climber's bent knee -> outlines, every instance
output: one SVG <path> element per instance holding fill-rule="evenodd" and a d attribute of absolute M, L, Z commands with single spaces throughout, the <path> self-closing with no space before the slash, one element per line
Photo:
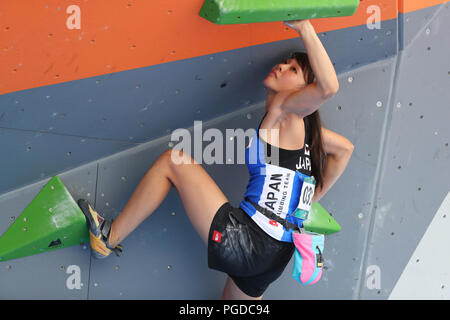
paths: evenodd
<path fill-rule="evenodd" d="M 165 152 L 170 159 L 169 158 L 169 163 L 173 166 L 178 166 L 188 164 L 198 164 L 189 154 L 181 150 L 171 149 L 169 149 L 165 151 Z"/>

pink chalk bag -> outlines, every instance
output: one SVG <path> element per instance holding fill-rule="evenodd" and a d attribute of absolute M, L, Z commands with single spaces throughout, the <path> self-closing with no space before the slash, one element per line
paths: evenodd
<path fill-rule="evenodd" d="M 300 229 L 300 231 L 293 231 L 292 235 L 295 248 L 294 266 L 293 268 L 292 277 L 304 285 L 310 285 L 315 283 L 322 277 L 323 257 L 322 255 L 324 247 L 324 235 L 322 234 L 313 233 L 304 231 L 304 229 Z"/>
<path fill-rule="evenodd" d="M 303 227 L 292 231 L 293 242 L 295 246 L 295 250 L 294 265 L 292 275 L 292 277 L 304 285 L 310 285 L 315 283 L 320 279 L 322 274 L 323 260 L 322 254 L 324 249 L 324 236 L 325 235 L 306 231 Z M 303 182 L 301 194 L 299 200 L 298 206 L 293 215 L 298 218 L 305 220 L 311 208 L 315 185 L 315 181 L 314 177 L 305 177 Z"/>

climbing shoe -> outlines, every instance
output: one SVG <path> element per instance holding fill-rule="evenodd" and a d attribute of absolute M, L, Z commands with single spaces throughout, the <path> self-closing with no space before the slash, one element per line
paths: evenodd
<path fill-rule="evenodd" d="M 112 250 L 116 255 L 116 256 L 120 256 L 122 252 L 122 247 L 120 244 L 113 248 L 109 246 L 108 241 L 110 231 L 111 227 L 113 221 L 106 220 L 97 212 L 93 209 L 87 200 L 83 199 L 79 199 L 77 203 L 84 214 L 86 218 L 90 236 L 90 242 L 91 250 L 95 258 L 101 259 L 108 257 Z"/>

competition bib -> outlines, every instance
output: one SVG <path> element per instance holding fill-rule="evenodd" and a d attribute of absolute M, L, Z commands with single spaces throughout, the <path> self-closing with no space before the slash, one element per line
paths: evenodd
<path fill-rule="evenodd" d="M 298 205 L 293 215 L 298 218 L 305 220 L 311 208 L 313 196 L 314 196 L 315 184 L 315 179 L 312 175 L 311 177 L 305 177 L 303 182 L 299 200 Z"/>

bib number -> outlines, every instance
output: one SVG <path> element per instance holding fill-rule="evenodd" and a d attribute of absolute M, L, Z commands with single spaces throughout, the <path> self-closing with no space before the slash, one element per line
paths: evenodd
<path fill-rule="evenodd" d="M 315 184 L 304 181 L 303 183 L 299 201 L 298 208 L 302 210 L 309 211 L 311 207 L 315 188 Z"/>

